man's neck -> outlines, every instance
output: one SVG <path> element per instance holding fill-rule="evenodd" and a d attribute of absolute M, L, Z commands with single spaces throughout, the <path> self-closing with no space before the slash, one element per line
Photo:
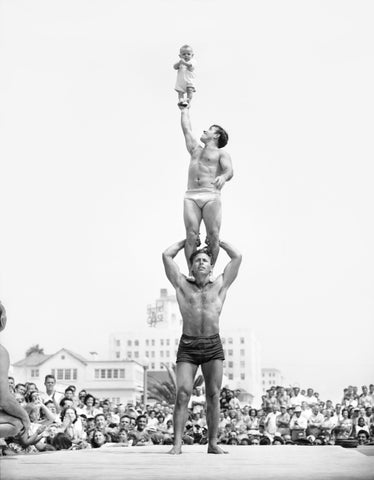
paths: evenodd
<path fill-rule="evenodd" d="M 199 288 L 203 288 L 204 287 L 208 284 L 209 284 L 209 274 L 208 276 L 206 275 L 200 276 L 199 274 L 195 274 L 195 283 Z"/>

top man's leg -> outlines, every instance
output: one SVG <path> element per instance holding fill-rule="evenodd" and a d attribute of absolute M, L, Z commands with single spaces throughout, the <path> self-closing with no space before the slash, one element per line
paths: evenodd
<path fill-rule="evenodd" d="M 186 231 L 185 254 L 189 271 L 189 275 L 191 268 L 190 257 L 193 252 L 197 249 L 199 242 L 199 231 L 202 217 L 202 213 L 200 207 L 193 200 L 189 199 L 184 199 L 184 220 Z"/>
<path fill-rule="evenodd" d="M 219 197 L 215 200 L 209 201 L 203 208 L 202 213 L 202 217 L 206 228 L 207 236 L 207 243 L 209 247 L 210 251 L 212 255 L 212 263 L 214 267 L 218 256 L 219 250 L 219 236 L 221 224 L 222 213 L 221 198 Z"/>
<path fill-rule="evenodd" d="M 174 434 L 174 445 L 169 454 L 180 454 L 181 452 L 182 438 L 188 412 L 187 407 L 192 391 L 194 379 L 198 366 L 194 364 L 185 362 L 178 362 L 176 368 L 177 392 L 175 405 L 173 414 Z"/>
<path fill-rule="evenodd" d="M 223 373 L 223 360 L 212 360 L 202 365 L 202 370 L 205 382 L 206 397 L 207 405 L 208 444 L 208 453 L 218 454 L 229 453 L 221 449 L 217 444 L 218 430 L 220 407 L 219 399 Z"/>

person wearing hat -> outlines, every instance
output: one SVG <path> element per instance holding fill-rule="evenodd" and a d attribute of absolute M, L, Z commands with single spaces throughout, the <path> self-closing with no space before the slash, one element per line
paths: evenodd
<path fill-rule="evenodd" d="M 296 406 L 294 410 L 294 413 L 290 421 L 290 427 L 292 438 L 293 439 L 297 437 L 304 436 L 306 428 L 307 428 L 307 420 L 306 418 L 302 416 L 302 411 L 301 406 Z"/>

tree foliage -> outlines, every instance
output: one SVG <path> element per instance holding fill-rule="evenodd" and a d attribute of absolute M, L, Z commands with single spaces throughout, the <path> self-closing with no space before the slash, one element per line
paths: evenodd
<path fill-rule="evenodd" d="M 167 364 L 163 364 L 168 374 L 168 380 L 162 382 L 158 380 L 153 377 L 150 377 L 149 387 L 148 389 L 149 397 L 159 402 L 165 401 L 169 404 L 175 404 L 176 396 L 176 364 L 171 369 Z M 202 385 L 203 381 L 203 376 L 200 374 L 195 378 L 193 388 L 196 388 Z"/>
<path fill-rule="evenodd" d="M 43 354 L 44 354 L 44 348 L 40 347 L 39 344 L 35 344 L 28 348 L 26 352 L 26 357 L 27 357 L 34 353 Z"/>

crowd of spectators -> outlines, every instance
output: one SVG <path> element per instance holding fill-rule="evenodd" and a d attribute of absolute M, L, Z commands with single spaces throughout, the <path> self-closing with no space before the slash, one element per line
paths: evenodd
<path fill-rule="evenodd" d="M 56 379 L 51 375 L 46 375 L 43 391 L 39 391 L 37 384 L 30 382 L 16 384 L 13 378 L 9 376 L 9 389 L 21 406 L 27 411 L 31 424 L 29 429 L 12 438 L 1 439 L 0 450 L 2 455 L 7 455 L 67 449 L 102 448 L 117 446 L 125 447 L 160 444 L 173 444 L 173 406 L 164 402 L 115 404 L 107 399 L 100 400 L 85 390 L 77 391 L 75 385 L 70 385 L 62 392 L 56 391 Z M 240 391 L 223 388 L 220 395 L 219 443 L 230 445 L 342 445 L 345 440 L 354 440 L 355 445 L 374 444 L 374 385 L 360 387 L 350 386 L 345 389 L 341 402 L 336 404 L 329 400 L 321 400 L 318 393 L 311 388 L 304 390 L 297 387 L 272 387 L 263 395 L 261 408 L 257 409 L 240 401 Z M 204 444 L 208 443 L 204 391 L 203 387 L 194 390 L 189 403 L 189 414 L 183 437 L 184 444 Z"/>

